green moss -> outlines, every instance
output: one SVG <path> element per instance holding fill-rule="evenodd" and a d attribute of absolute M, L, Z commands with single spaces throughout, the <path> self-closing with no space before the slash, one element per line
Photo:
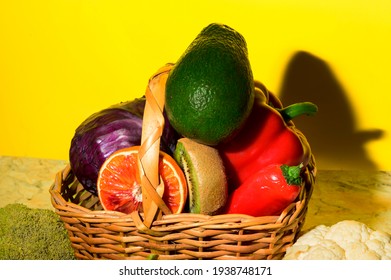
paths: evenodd
<path fill-rule="evenodd" d="M 74 252 L 63 223 L 59 218 L 55 212 L 47 209 L 33 209 L 21 204 L 10 204 L 0 209 L 0 259 L 5 260 L 70 260 L 75 259 Z"/>

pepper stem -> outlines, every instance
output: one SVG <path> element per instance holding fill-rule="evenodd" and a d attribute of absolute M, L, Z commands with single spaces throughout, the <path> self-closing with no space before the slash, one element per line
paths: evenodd
<path fill-rule="evenodd" d="M 281 168 L 280 166 L 283 175 L 288 185 L 294 185 L 298 186 L 301 185 L 302 181 L 302 179 L 300 175 L 301 173 L 301 169 L 303 166 L 302 162 L 300 165 L 295 166 L 281 165 Z"/>
<path fill-rule="evenodd" d="M 314 115 L 318 110 L 318 108 L 314 103 L 310 102 L 302 102 L 300 103 L 296 103 L 288 106 L 281 109 L 277 109 L 285 121 L 286 122 L 287 122 L 299 116 L 304 115 Z"/>

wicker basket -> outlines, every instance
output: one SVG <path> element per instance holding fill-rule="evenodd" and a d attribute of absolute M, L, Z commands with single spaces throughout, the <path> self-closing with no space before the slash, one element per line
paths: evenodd
<path fill-rule="evenodd" d="M 192 259 L 280 259 L 284 256 L 286 249 L 296 241 L 304 222 L 315 179 L 316 171 L 313 155 L 303 175 L 303 186 L 297 201 L 288 206 L 280 216 L 255 217 L 244 215 L 237 215 L 229 214 L 212 216 L 186 213 L 176 214 L 162 214 L 146 225 L 144 215 L 139 213 L 126 214 L 118 212 L 102 210 L 99 198 L 86 191 L 76 178 L 69 165 L 65 169 L 58 172 L 54 182 L 50 188 L 51 199 L 53 207 L 64 223 L 74 250 L 76 258 L 81 259 L 149 259 L 152 255 L 160 259 L 169 260 Z"/>

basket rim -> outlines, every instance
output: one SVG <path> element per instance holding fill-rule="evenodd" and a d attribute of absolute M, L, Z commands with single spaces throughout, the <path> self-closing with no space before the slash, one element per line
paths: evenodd
<path fill-rule="evenodd" d="M 311 194 L 313 188 L 314 182 L 312 180 L 303 183 L 303 195 L 296 201 L 287 206 L 285 210 L 280 215 L 272 216 L 254 216 L 243 214 L 223 214 L 211 215 L 191 213 L 186 212 L 175 214 L 163 214 L 161 218 L 153 221 L 151 229 L 159 231 L 159 227 L 169 224 L 176 223 L 184 223 L 183 228 L 188 227 L 188 223 L 198 226 L 202 226 L 208 228 L 238 228 L 256 226 L 262 228 L 262 225 L 276 224 L 280 226 L 280 224 L 288 224 L 293 221 L 308 204 Z M 70 218 L 75 217 L 91 222 L 97 219 L 103 219 L 107 222 L 125 223 L 134 221 L 134 215 L 116 211 L 100 210 L 93 210 L 64 199 L 61 188 L 62 189 L 64 182 L 71 181 L 80 185 L 68 163 L 65 168 L 57 172 L 55 179 L 49 189 L 52 205 L 60 216 Z M 286 218 L 288 214 L 293 208 L 297 208 L 296 214 L 287 220 Z M 309 176 L 316 177 L 309 169 Z M 140 213 L 141 217 L 144 214 Z"/>

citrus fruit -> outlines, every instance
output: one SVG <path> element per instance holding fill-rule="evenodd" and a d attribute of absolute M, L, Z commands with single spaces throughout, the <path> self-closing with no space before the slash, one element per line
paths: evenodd
<path fill-rule="evenodd" d="M 189 195 L 189 212 L 211 215 L 218 214 L 226 204 L 228 195 L 227 182 L 224 166 L 217 149 L 213 147 L 202 144 L 199 143 L 187 138 L 183 138 L 178 140 L 176 149 L 174 153 L 174 157 L 184 171 L 187 180 Z"/>
<path fill-rule="evenodd" d="M 233 29 L 225 25 L 213 23 L 202 30 L 181 56 L 170 72 L 166 84 L 165 107 L 170 124 L 183 136 L 207 145 L 215 145 L 232 137 L 241 127 L 251 112 L 254 96 L 254 85 L 253 76 L 248 56 L 247 47 L 244 37 Z"/>
<path fill-rule="evenodd" d="M 110 210 L 122 212 L 128 214 L 136 210 L 142 211 L 142 191 L 140 173 L 138 159 L 138 154 L 139 146 L 132 146 L 134 147 L 124 148 L 119 150 L 110 155 L 103 164 L 99 172 L 97 185 L 99 197 L 102 205 L 105 210 Z M 160 151 L 159 166 L 159 172 L 164 184 L 164 193 L 162 198 L 172 213 L 179 213 L 183 210 L 187 196 L 187 186 L 186 179 L 183 172 L 180 167 L 171 156 L 164 152 Z"/>

